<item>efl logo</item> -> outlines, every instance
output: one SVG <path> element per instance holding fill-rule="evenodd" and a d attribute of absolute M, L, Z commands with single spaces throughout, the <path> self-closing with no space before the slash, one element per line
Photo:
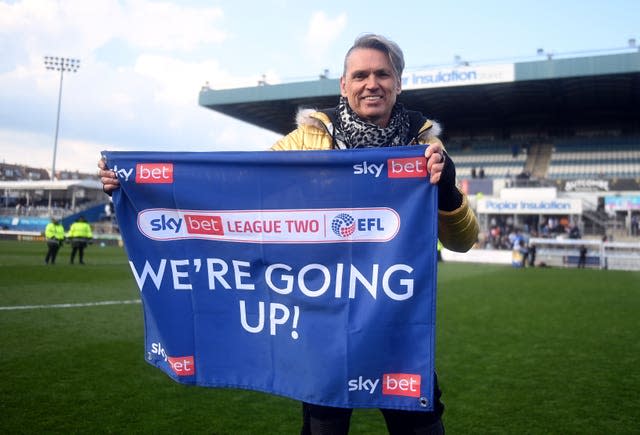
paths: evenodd
<path fill-rule="evenodd" d="M 198 215 L 185 214 L 184 216 L 186 224 L 187 232 L 191 234 L 225 235 L 221 216 Z"/>
<path fill-rule="evenodd" d="M 194 360 L 193 356 L 185 356 L 181 357 L 166 357 L 169 363 L 173 372 L 178 376 L 191 376 L 195 374 L 195 369 Z"/>
<path fill-rule="evenodd" d="M 173 174 L 173 163 L 140 163 L 136 165 L 136 183 L 149 184 L 168 184 L 173 183 L 174 179 Z"/>
<path fill-rule="evenodd" d="M 346 213 L 341 213 L 332 219 L 331 226 L 332 231 L 338 236 L 342 238 L 347 238 L 353 235 L 357 231 L 363 233 L 372 233 L 376 232 L 381 233 L 385 231 L 383 224 L 382 218 L 378 217 L 363 217 L 355 219 L 354 217 Z"/>
<path fill-rule="evenodd" d="M 420 391 L 421 377 L 422 376 L 413 374 L 392 373 L 394 374 L 383 374 L 383 386 L 382 395 L 396 395 L 414 397 L 421 397 Z"/>
<path fill-rule="evenodd" d="M 404 158 L 388 159 L 388 178 L 426 178 L 427 176 L 426 157 L 414 157 L 410 158 Z"/>
<path fill-rule="evenodd" d="M 331 228 L 335 234 L 341 237 L 348 237 L 352 235 L 355 231 L 356 227 L 355 220 L 351 215 L 345 213 L 341 213 L 334 218 L 331 223 Z"/>

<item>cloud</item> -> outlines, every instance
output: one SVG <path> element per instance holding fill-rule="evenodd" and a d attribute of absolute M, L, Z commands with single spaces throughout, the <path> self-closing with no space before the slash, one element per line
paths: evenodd
<path fill-rule="evenodd" d="M 45 0 L 26 0 L 12 3 L 0 2 L 0 99 L 0 160 L 10 163 L 28 164 L 46 168 L 51 167 L 60 74 L 44 69 L 43 55 L 79 57 L 82 64 L 78 72 L 64 74 L 56 168 L 93 172 L 100 150 L 183 151 L 208 151 L 238 149 L 265 149 L 280 136 L 199 107 L 197 100 L 199 89 L 207 82 L 217 89 L 241 85 L 256 85 L 259 75 L 249 77 L 231 76 L 210 53 L 226 41 L 225 16 L 221 8 L 184 6 L 178 2 L 157 2 L 141 0 L 68 0 L 57 2 Z M 277 82 L 277 74 L 269 72 L 270 81 Z"/>
<path fill-rule="evenodd" d="M 14 39 L 21 38 L 24 49 L 52 49 L 63 47 L 74 50 L 79 55 L 100 47 L 110 40 L 119 38 L 125 40 L 134 47 L 165 52 L 179 50 L 188 52 L 194 50 L 199 46 L 210 44 L 219 44 L 226 39 L 227 33 L 222 27 L 224 14 L 220 8 L 206 7 L 190 7 L 172 3 L 140 0 L 127 0 L 123 1 L 111 0 L 68 0 L 57 2 L 46 0 L 25 0 L 10 4 L 0 3 L 0 34 Z"/>
<path fill-rule="evenodd" d="M 185 60 L 167 55 L 142 54 L 135 60 L 132 72 L 148 81 L 156 84 L 158 92 L 154 99 L 162 102 L 182 104 L 193 104 L 197 99 L 198 92 L 205 86 L 217 90 L 256 86 L 260 80 L 266 80 L 268 84 L 280 84 L 282 80 L 277 70 L 269 68 L 261 74 L 257 72 L 244 76 L 232 74 L 215 59 L 208 58 L 204 60 Z"/>
<path fill-rule="evenodd" d="M 334 44 L 339 38 L 347 26 L 347 17 L 346 13 L 342 13 L 333 18 L 328 17 L 326 13 L 322 11 L 317 11 L 312 13 L 306 34 L 303 41 L 305 46 L 303 52 L 306 53 L 317 68 L 321 68 L 325 66 L 328 57 L 328 53 Z"/>
<path fill-rule="evenodd" d="M 22 164 L 45 169 L 51 171 L 53 160 L 54 139 L 53 132 L 49 134 L 37 133 L 26 131 L 19 131 L 7 129 L 0 129 L 0 146 L 3 150 L 0 161 L 11 164 Z M 56 152 L 56 170 L 78 170 L 85 173 L 95 173 L 99 153 L 105 146 L 99 143 L 64 139 L 59 139 Z M 25 150 L 28 150 L 28 156 L 25 158 Z"/>
<path fill-rule="evenodd" d="M 215 24 L 221 21 L 224 15 L 222 10 L 218 8 L 196 8 L 183 6 L 166 2 L 154 2 L 139 0 L 132 0 L 125 2 L 128 12 L 119 26 L 120 34 L 133 44 L 141 48 L 161 50 L 166 51 L 179 50 L 190 51 L 202 44 L 222 43 L 226 38 L 228 34 Z"/>

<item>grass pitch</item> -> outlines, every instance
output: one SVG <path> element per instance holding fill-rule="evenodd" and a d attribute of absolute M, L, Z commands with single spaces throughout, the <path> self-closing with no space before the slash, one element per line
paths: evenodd
<path fill-rule="evenodd" d="M 612 433 L 619 434 L 639 433 L 640 385 L 640 315 L 640 272 L 563 269 L 515 269 L 503 266 L 444 263 L 439 270 L 437 365 L 446 408 L 445 425 L 448 434 L 489 433 L 522 434 Z M 86 252 L 87 266 L 68 265 L 69 248 L 65 246 L 60 252 L 56 266 L 44 266 L 45 243 L 0 241 L 0 433 L 134 433 L 299 434 L 301 406 L 292 400 L 250 391 L 190 387 L 177 384 L 144 362 L 142 310 L 140 304 L 94 305 L 98 303 L 135 300 L 140 297 L 122 248 L 91 246 Z M 385 434 L 384 423 L 377 410 L 356 410 L 352 422 L 351 434 Z M 70 304 L 86 304 L 74 307 L 62 307 Z"/>

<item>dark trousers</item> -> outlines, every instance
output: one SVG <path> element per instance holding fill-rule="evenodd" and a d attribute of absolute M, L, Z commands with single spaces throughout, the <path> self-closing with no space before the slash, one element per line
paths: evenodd
<path fill-rule="evenodd" d="M 84 250 L 86 246 L 86 242 L 73 242 L 72 245 L 72 249 L 71 254 L 70 261 L 73 265 L 76 254 L 77 253 L 78 253 L 79 259 L 79 263 L 82 264 L 84 263 L 83 258 L 84 260 Z"/>
<path fill-rule="evenodd" d="M 47 243 L 48 249 L 45 259 L 45 263 L 50 264 L 48 263 L 55 264 L 55 260 L 60 247 L 60 244 L 57 242 L 52 242 L 48 241 Z"/>
<path fill-rule="evenodd" d="M 444 410 L 444 406 L 440 400 L 441 393 L 437 384 L 437 378 L 435 378 L 434 390 L 435 410 L 431 412 L 410 411 L 386 409 L 380 409 L 390 435 L 443 435 L 445 431 L 441 420 L 441 416 Z M 303 415 L 303 426 L 300 435 L 347 435 L 349 431 L 350 421 L 353 410 L 348 408 L 339 408 L 303 403 L 302 407 Z"/>
<path fill-rule="evenodd" d="M 346 408 L 337 408 L 303 403 L 303 426 L 300 435 L 348 435 L 352 409 Z M 440 416 L 435 412 L 406 411 L 402 410 L 380 409 L 384 417 L 389 435 L 443 435 L 445 431 Z"/>

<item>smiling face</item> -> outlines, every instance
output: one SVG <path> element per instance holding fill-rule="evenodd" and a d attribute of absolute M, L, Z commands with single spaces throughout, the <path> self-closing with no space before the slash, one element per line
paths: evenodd
<path fill-rule="evenodd" d="M 395 104 L 397 96 L 401 91 L 400 79 L 396 75 L 388 55 L 382 51 L 370 48 L 359 48 L 352 51 L 347 58 L 345 72 L 340 81 L 341 95 L 347 99 L 350 107 L 361 119 L 385 128 L 389 122 L 392 110 Z"/>

